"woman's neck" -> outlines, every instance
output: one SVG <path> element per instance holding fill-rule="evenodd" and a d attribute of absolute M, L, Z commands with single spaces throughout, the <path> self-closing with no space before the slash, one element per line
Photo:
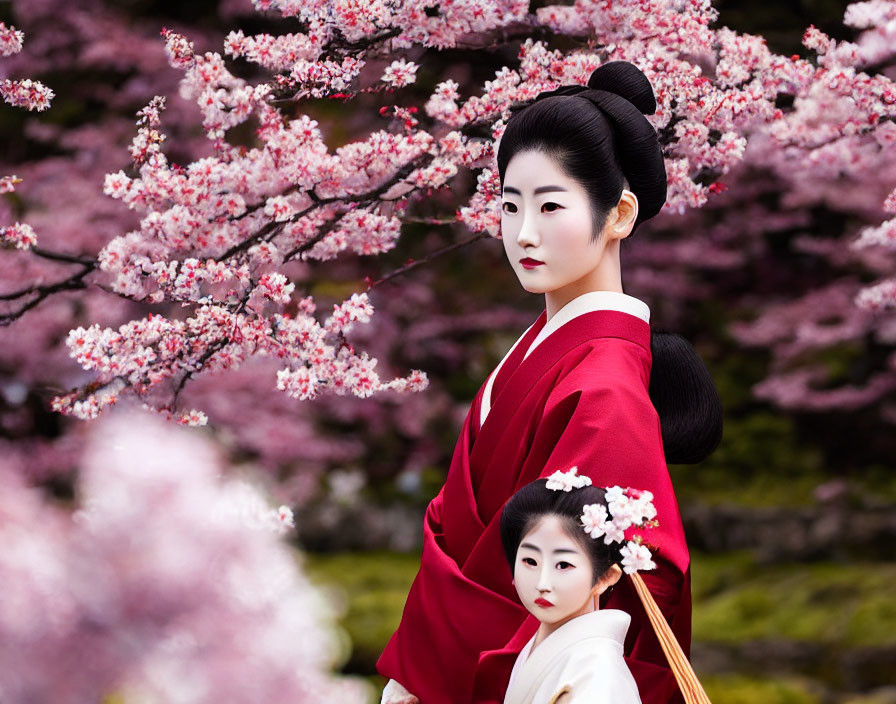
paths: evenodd
<path fill-rule="evenodd" d="M 587 293 L 599 291 L 610 291 L 623 293 L 618 240 L 609 244 L 597 267 L 578 280 L 570 283 L 560 288 L 545 293 L 545 304 L 547 321 L 572 300 Z"/>
<path fill-rule="evenodd" d="M 545 297 L 546 321 L 550 321 L 555 314 L 573 300 L 585 294 L 600 291 L 610 291 L 620 293 L 624 293 L 621 283 L 621 279 L 614 282 L 595 284 L 584 283 L 580 286 L 571 285 L 554 291 L 546 292 Z"/>

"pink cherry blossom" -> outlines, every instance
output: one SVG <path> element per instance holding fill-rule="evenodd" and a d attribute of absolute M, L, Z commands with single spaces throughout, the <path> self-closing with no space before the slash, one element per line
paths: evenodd
<path fill-rule="evenodd" d="M 606 508 L 603 504 L 588 504 L 583 507 L 583 514 L 581 518 L 581 522 L 585 532 L 593 539 L 602 538 L 606 533 L 606 526 L 608 514 Z"/>
<path fill-rule="evenodd" d="M 400 88 L 412 84 L 415 80 L 419 66 L 413 62 L 409 62 L 403 59 L 399 59 L 391 63 L 386 69 L 382 77 L 382 81 L 394 88 Z"/>
<path fill-rule="evenodd" d="M 17 81 L 5 78 L 0 84 L 0 94 L 8 104 L 30 110 L 42 111 L 48 108 L 54 95 L 53 91 L 39 82 L 28 79 Z"/>
<path fill-rule="evenodd" d="M 547 489 L 568 492 L 575 488 L 580 488 L 591 485 L 591 479 L 584 475 L 577 475 L 577 467 L 573 467 L 566 471 L 557 470 L 548 477 L 545 485 Z"/>
<path fill-rule="evenodd" d="M 24 33 L 11 26 L 8 27 L 4 22 L 0 22 L 0 56 L 9 56 L 21 52 L 24 38 Z"/>
<path fill-rule="evenodd" d="M 15 223 L 14 225 L 0 228 L 0 242 L 11 245 L 19 249 L 25 250 L 37 245 L 37 238 L 33 229 L 30 225 L 21 223 Z"/>
<path fill-rule="evenodd" d="M 16 175 L 0 177 L 0 194 L 14 192 L 18 184 L 22 182 Z"/>
<path fill-rule="evenodd" d="M 219 52 L 206 50 L 203 36 L 165 29 L 157 53 L 181 73 L 180 90 L 148 90 L 129 149 L 133 167 L 123 168 L 127 152 L 109 160 L 103 190 L 120 208 L 120 225 L 96 234 L 69 286 L 111 293 L 127 305 L 158 306 L 111 322 L 86 319 L 71 323 L 85 347 L 70 350 L 92 377 L 65 383 L 56 407 L 88 417 L 132 394 L 176 420 L 195 412 L 179 408 L 180 393 L 205 373 L 234 372 L 261 357 L 278 360 L 269 381 L 296 398 L 420 389 L 426 382 L 422 371 L 386 381 L 382 366 L 352 338 L 377 320 L 353 301 L 363 288 L 345 290 L 332 323 L 314 318 L 309 272 L 323 263 L 392 251 L 417 208 L 436 201 L 448 211 L 425 222 L 453 220 L 477 233 L 499 235 L 500 195 L 494 153 L 511 108 L 561 84 L 583 84 L 595 67 L 614 59 L 631 61 L 644 71 L 656 91 L 657 111 L 648 118 L 659 131 L 666 159 L 668 197 L 662 214 L 649 225 L 673 234 L 639 250 L 633 242 L 632 283 L 681 298 L 709 295 L 695 272 L 735 270 L 763 248 L 761 222 L 773 231 L 799 226 L 814 206 L 829 206 L 853 185 L 861 224 L 845 235 L 858 242 L 846 255 L 808 235 L 793 238 L 795 250 L 849 266 L 851 279 L 790 300 L 769 300 L 752 323 L 733 327 L 736 332 L 774 350 L 773 379 L 805 351 L 871 337 L 889 346 L 886 330 L 893 271 L 871 253 L 872 244 L 889 249 L 891 222 L 878 216 L 880 204 L 892 190 L 891 150 L 896 141 L 891 115 L 896 96 L 892 80 L 876 69 L 892 57 L 892 9 L 880 1 L 850 4 L 843 21 L 858 30 L 853 42 L 837 42 L 810 26 L 803 39 L 814 60 L 775 55 L 762 38 L 715 26 L 719 14 L 707 0 L 668 3 L 657 0 L 591 0 L 529 12 L 529 4 L 514 0 L 456 3 L 259 0 L 254 4 L 270 24 L 262 34 L 231 30 Z M 543 32 L 518 44 L 518 56 L 477 86 L 440 76 L 431 94 L 419 97 L 420 104 L 390 105 L 381 99 L 414 80 L 424 52 L 457 46 L 474 51 L 513 38 L 521 27 Z M 679 225 L 702 210 L 710 212 L 734 183 L 744 193 L 750 168 L 773 173 L 781 192 L 778 210 L 764 208 L 695 230 Z M 359 131 L 336 143 L 304 109 L 311 99 L 334 100 L 350 114 L 365 100 L 372 112 Z M 178 151 L 178 132 L 191 131 L 188 119 L 200 122 L 205 139 L 185 161 Z M 31 240 L 20 231 L 6 227 L 3 239 L 18 248 Z M 476 191 L 451 196 L 448 189 L 475 177 Z M 823 323 L 824 309 L 842 305 L 843 321 Z M 559 48 L 545 29 L 563 33 L 577 41 Z M 46 247 L 47 224 L 29 220 Z M 869 174 L 882 183 L 887 193 L 871 194 Z M 233 58 L 251 62 L 252 71 L 234 71 Z M 13 47 L 21 37 L 5 27 L 6 45 Z M 277 15 L 297 19 L 276 32 Z M 200 117 L 184 118 L 184 99 Z"/>
<path fill-rule="evenodd" d="M 656 565 L 652 558 L 651 551 L 643 544 L 633 541 L 629 541 L 621 550 L 623 571 L 627 574 L 632 574 L 639 571 L 645 571 L 655 569 Z"/>

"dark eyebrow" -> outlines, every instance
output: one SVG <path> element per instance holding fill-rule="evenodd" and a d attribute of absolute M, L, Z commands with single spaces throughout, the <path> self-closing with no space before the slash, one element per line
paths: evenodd
<path fill-rule="evenodd" d="M 576 554 L 579 552 L 572 549 L 558 549 L 553 551 L 553 554 L 567 553 Z M 529 543 L 521 543 L 519 547 L 531 549 L 541 553 L 541 550 L 535 546 Z"/>
<path fill-rule="evenodd" d="M 536 195 L 553 192 L 567 192 L 567 189 L 554 185 L 549 185 L 536 188 L 533 193 Z M 510 193 L 517 195 L 521 195 L 521 193 L 518 189 L 508 186 L 504 186 L 503 192 Z"/>

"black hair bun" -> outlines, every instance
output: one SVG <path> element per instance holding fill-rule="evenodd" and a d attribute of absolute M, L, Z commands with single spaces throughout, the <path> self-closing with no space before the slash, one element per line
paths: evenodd
<path fill-rule="evenodd" d="M 625 61 L 612 61 L 602 65 L 593 71 L 588 82 L 588 87 L 613 93 L 628 100 L 644 115 L 652 115 L 656 110 L 656 99 L 651 85 L 645 74 L 632 63 Z"/>

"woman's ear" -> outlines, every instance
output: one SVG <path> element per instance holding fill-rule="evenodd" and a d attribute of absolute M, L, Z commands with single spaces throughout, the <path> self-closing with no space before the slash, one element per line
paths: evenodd
<path fill-rule="evenodd" d="M 617 583 L 621 578 L 623 573 L 621 567 L 617 564 L 613 564 L 599 579 L 591 591 L 592 596 L 596 597 L 602 594 L 609 588 Z"/>
<path fill-rule="evenodd" d="M 631 191 L 624 189 L 617 205 L 611 212 L 610 233 L 614 239 L 623 239 L 630 234 L 638 215 L 638 203 L 637 196 Z"/>

